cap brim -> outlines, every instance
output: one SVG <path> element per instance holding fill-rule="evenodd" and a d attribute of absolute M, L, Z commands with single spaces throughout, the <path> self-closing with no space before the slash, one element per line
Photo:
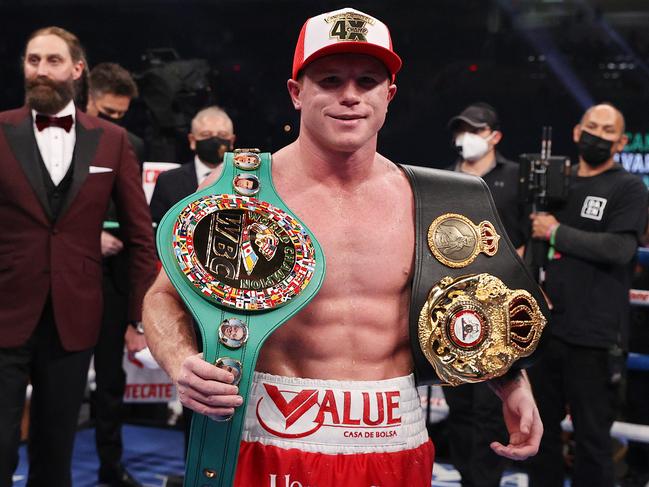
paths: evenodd
<path fill-rule="evenodd" d="M 309 64 L 316 60 L 329 55 L 346 53 L 357 54 L 364 54 L 376 58 L 383 63 L 391 74 L 393 79 L 402 66 L 402 61 L 398 55 L 392 51 L 383 47 L 363 42 L 339 42 L 325 47 L 315 52 L 305 59 L 299 68 L 295 69 L 292 75 L 295 80 L 298 76 L 299 72 Z"/>
<path fill-rule="evenodd" d="M 463 122 L 476 128 L 484 128 L 489 126 L 489 124 L 485 122 L 477 122 L 468 118 L 464 116 L 459 115 L 450 119 L 447 125 L 448 128 L 452 130 L 455 127 L 460 123 Z"/>

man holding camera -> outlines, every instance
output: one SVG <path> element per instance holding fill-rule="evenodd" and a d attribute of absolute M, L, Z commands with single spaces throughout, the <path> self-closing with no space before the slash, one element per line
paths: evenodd
<path fill-rule="evenodd" d="M 599 104 L 589 108 L 573 131 L 573 139 L 579 150 L 579 163 L 571 176 L 569 198 L 555 213 L 532 214 L 532 237 L 550 242 L 546 270 L 545 289 L 552 306 L 551 337 L 538 364 L 529 371 L 545 429 L 538 456 L 530 462 L 530 486 L 564 486 L 560 423 L 568 409 L 574 426 L 576 445 L 572 479 L 572 486 L 611 487 L 615 485 L 610 431 L 615 415 L 615 397 L 623 370 L 628 328 L 629 296 L 632 268 L 631 263 L 647 220 L 647 192 L 641 180 L 627 173 L 612 157 L 626 145 L 623 114 L 611 104 Z"/>

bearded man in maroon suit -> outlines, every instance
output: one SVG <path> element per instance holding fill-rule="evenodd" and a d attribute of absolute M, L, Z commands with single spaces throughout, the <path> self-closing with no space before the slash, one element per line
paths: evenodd
<path fill-rule="evenodd" d="M 17 465 L 21 418 L 28 381 L 32 383 L 28 453 L 30 466 L 27 486 L 71 487 L 70 463 L 79 409 L 84 392 L 89 361 L 99 333 L 102 310 L 102 277 L 100 239 L 102 224 L 111 196 L 116 205 L 130 259 L 129 320 L 139 321 L 142 297 L 155 274 L 155 258 L 149 212 L 141 186 L 138 165 L 124 130 L 115 125 L 84 114 L 74 106 L 75 86 L 86 68 L 85 55 L 77 37 L 61 28 L 49 27 L 34 32 L 26 44 L 23 63 L 26 95 L 24 107 L 0 113 L 0 221 L 3 227 L 0 241 L 0 487 L 11 486 L 13 473 Z"/>

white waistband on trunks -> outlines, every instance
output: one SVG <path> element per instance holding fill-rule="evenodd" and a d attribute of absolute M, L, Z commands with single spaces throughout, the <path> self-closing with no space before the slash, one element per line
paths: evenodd
<path fill-rule="evenodd" d="M 333 454 L 345 454 L 401 451 L 415 448 L 428 441 L 423 412 L 412 375 L 379 381 L 353 381 L 319 380 L 278 376 L 255 372 L 249 397 L 242 440 L 286 448 L 296 448 L 303 451 Z"/>

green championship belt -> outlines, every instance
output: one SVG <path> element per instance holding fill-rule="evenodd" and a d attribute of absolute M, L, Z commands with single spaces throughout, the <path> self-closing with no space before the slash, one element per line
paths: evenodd
<path fill-rule="evenodd" d="M 321 247 L 305 226 L 290 212 L 277 194 L 272 183 L 270 154 L 253 149 L 243 149 L 224 154 L 223 173 L 214 184 L 181 200 L 162 218 L 157 235 L 157 245 L 164 269 L 197 323 L 202 339 L 204 360 L 231 371 L 244 401 L 231 417 L 216 421 L 199 414 L 193 414 L 184 487 L 224 487 L 233 485 L 249 390 L 259 352 L 265 340 L 281 325 L 293 316 L 315 296 L 324 281 L 325 259 Z"/>

